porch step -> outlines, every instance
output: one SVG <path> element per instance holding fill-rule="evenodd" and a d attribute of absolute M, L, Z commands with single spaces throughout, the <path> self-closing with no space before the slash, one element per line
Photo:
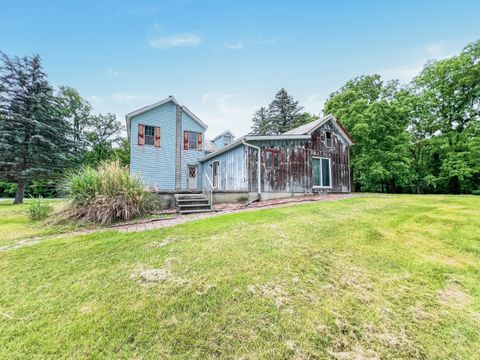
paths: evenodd
<path fill-rule="evenodd" d="M 176 194 L 175 197 L 177 206 L 179 210 L 180 214 L 188 214 L 205 212 L 209 212 L 213 211 L 209 200 L 206 195 L 199 193 L 201 194 Z"/>
<path fill-rule="evenodd" d="M 202 213 L 207 213 L 216 211 L 210 208 L 209 209 L 191 210 L 180 210 L 180 214 L 187 214 Z"/>

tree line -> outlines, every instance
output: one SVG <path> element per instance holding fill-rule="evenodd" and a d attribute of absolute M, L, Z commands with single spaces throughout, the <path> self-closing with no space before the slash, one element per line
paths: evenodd
<path fill-rule="evenodd" d="M 22 203 L 25 193 L 33 195 L 57 196 L 58 182 L 65 171 L 84 165 L 95 165 L 103 160 L 115 158 L 125 163 L 129 161 L 128 142 L 120 136 L 124 126 L 115 119 L 115 114 L 93 114 L 91 105 L 81 97 L 77 90 L 67 86 L 62 86 L 56 89 L 48 82 L 47 76 L 42 67 L 40 56 L 10 57 L 0 52 L 0 197 L 15 195 L 14 203 Z"/>
<path fill-rule="evenodd" d="M 420 73 L 410 83 L 402 85 L 398 80 L 385 81 L 377 74 L 361 76 L 349 81 L 337 91 L 331 94 L 324 105 L 324 114 L 333 114 L 349 132 L 355 142 L 350 151 L 353 190 L 361 191 L 401 193 L 425 193 L 480 194 L 480 40 L 467 46 L 457 55 L 450 58 L 428 62 Z M 267 108 L 263 107 L 256 111 L 253 117 L 252 133 L 261 135 L 282 133 L 302 124 L 314 120 L 315 116 L 301 112 L 303 108 L 282 88 Z"/>

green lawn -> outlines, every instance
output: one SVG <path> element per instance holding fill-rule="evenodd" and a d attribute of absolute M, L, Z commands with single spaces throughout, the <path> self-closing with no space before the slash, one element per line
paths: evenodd
<path fill-rule="evenodd" d="M 29 200 L 25 200 L 25 204 L 12 206 L 12 200 L 0 200 L 0 247 L 3 246 L 11 245 L 19 240 L 33 237 L 47 235 L 59 232 L 60 228 L 46 227 L 41 223 L 30 221 L 25 212 L 27 205 L 28 207 Z M 59 201 L 51 200 L 44 200 L 54 205 Z"/>
<path fill-rule="evenodd" d="M 477 358 L 480 351 L 480 197 L 456 196 L 381 196 L 369 195 L 340 201 L 316 203 L 218 216 L 169 228 L 140 233 L 123 234 L 107 231 L 81 236 L 45 240 L 37 245 L 0 252 L 0 358 L 210 358 L 360 358 L 364 357 L 460 359 Z M 149 269 L 162 269 L 163 282 L 152 284 L 142 282 L 140 272 Z M 17 232 L 8 230 L 11 225 L 3 215 L 0 220 L 2 237 L 17 236 Z"/>

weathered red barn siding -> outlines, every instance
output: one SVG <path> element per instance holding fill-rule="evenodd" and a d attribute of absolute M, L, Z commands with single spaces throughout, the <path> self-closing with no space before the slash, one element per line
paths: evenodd
<path fill-rule="evenodd" d="M 336 129 L 328 122 L 320 128 L 313 132 L 311 140 L 283 140 L 261 141 L 251 141 L 252 144 L 261 148 L 261 180 L 262 192 L 273 192 L 308 193 L 312 192 L 312 179 L 311 156 L 327 157 L 331 159 L 332 189 L 315 189 L 314 191 L 349 192 L 350 188 L 349 173 L 348 145 L 342 141 Z M 249 185 L 249 191 L 257 192 L 257 150 L 248 147 L 247 156 L 247 161 Z M 265 149 L 280 150 L 280 158 L 278 168 L 269 167 L 265 165 L 266 153 Z M 325 131 L 332 131 L 332 148 L 325 147 Z"/>

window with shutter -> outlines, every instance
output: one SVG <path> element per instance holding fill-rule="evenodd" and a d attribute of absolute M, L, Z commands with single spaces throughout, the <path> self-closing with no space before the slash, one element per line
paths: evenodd
<path fill-rule="evenodd" d="M 198 133 L 197 142 L 197 149 L 198 151 L 202 151 L 202 133 Z"/>
<path fill-rule="evenodd" d="M 138 124 L 138 145 L 142 145 L 143 146 L 145 142 L 144 134 L 144 130 L 145 126 L 142 124 Z"/>
<path fill-rule="evenodd" d="M 161 140 L 160 142 L 161 135 L 161 132 L 160 127 L 155 127 L 155 147 L 160 147 Z"/>
<path fill-rule="evenodd" d="M 145 131 L 144 144 L 147 145 L 154 145 L 155 141 L 154 139 L 155 135 L 155 128 L 156 127 L 152 126 L 145 125 L 145 128 L 144 133 Z"/>

